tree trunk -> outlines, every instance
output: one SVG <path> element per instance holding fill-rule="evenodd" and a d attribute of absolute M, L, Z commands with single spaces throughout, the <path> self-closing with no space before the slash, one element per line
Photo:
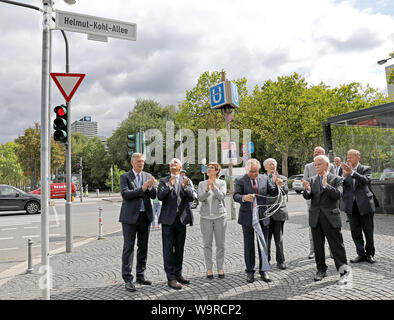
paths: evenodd
<path fill-rule="evenodd" d="M 281 152 L 282 158 L 282 175 L 286 176 L 287 178 L 288 176 L 288 153 L 287 151 L 285 152 Z"/>

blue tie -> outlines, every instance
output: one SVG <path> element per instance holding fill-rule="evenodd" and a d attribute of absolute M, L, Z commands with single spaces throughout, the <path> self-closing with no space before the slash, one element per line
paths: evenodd
<path fill-rule="evenodd" d="M 323 189 L 323 184 L 322 183 L 323 177 L 321 176 L 319 176 L 320 180 L 319 178 L 320 184 L 320 189 Z"/>
<path fill-rule="evenodd" d="M 142 185 L 142 180 L 140 174 L 137 174 L 137 178 L 138 186 L 141 187 Z M 145 211 L 144 202 L 142 198 L 141 202 L 141 206 L 140 211 Z"/>

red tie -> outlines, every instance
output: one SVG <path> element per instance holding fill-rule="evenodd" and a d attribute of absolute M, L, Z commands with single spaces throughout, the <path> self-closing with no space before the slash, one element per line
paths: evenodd
<path fill-rule="evenodd" d="M 255 192 L 255 194 L 258 194 L 258 186 L 257 188 L 256 180 L 254 179 L 252 180 L 253 184 L 253 188 Z"/>

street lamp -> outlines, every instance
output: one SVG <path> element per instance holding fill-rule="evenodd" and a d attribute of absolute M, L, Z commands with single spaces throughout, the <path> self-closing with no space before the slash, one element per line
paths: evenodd
<path fill-rule="evenodd" d="M 382 65 L 384 64 L 389 60 L 393 58 L 394 58 L 394 55 L 386 59 L 384 59 L 377 61 L 377 64 Z"/>

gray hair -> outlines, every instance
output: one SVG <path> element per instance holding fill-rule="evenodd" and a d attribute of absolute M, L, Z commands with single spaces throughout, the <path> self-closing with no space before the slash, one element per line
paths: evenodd
<path fill-rule="evenodd" d="M 171 164 L 175 162 L 178 163 L 182 168 L 182 164 L 181 160 L 177 159 L 178 158 L 173 158 L 170 162 L 169 164 Z"/>
<path fill-rule="evenodd" d="M 138 153 L 136 152 L 132 154 L 131 161 L 132 161 L 138 158 L 143 157 L 145 156 L 141 153 Z"/>
<path fill-rule="evenodd" d="M 276 160 L 272 158 L 270 158 L 266 159 L 263 163 L 263 166 L 266 167 L 270 162 L 274 162 L 277 167 L 277 162 Z"/>
<path fill-rule="evenodd" d="M 360 151 L 359 151 L 355 149 L 351 149 L 349 150 L 348 150 L 347 154 L 353 154 L 357 156 L 361 156 Z"/>
<path fill-rule="evenodd" d="M 330 164 L 330 162 L 329 158 L 325 155 L 319 155 L 314 158 L 314 162 L 317 160 L 322 159 L 325 163 Z"/>
<path fill-rule="evenodd" d="M 319 150 L 323 151 L 325 155 L 325 149 L 323 147 L 319 146 L 317 146 L 317 148 L 316 146 L 314 150 L 318 149 Z"/>
<path fill-rule="evenodd" d="M 256 164 L 260 170 L 261 166 L 260 162 L 256 159 L 252 158 L 252 159 L 247 160 L 245 164 L 245 169 L 247 173 L 250 171 L 250 168 L 252 164 Z"/>

